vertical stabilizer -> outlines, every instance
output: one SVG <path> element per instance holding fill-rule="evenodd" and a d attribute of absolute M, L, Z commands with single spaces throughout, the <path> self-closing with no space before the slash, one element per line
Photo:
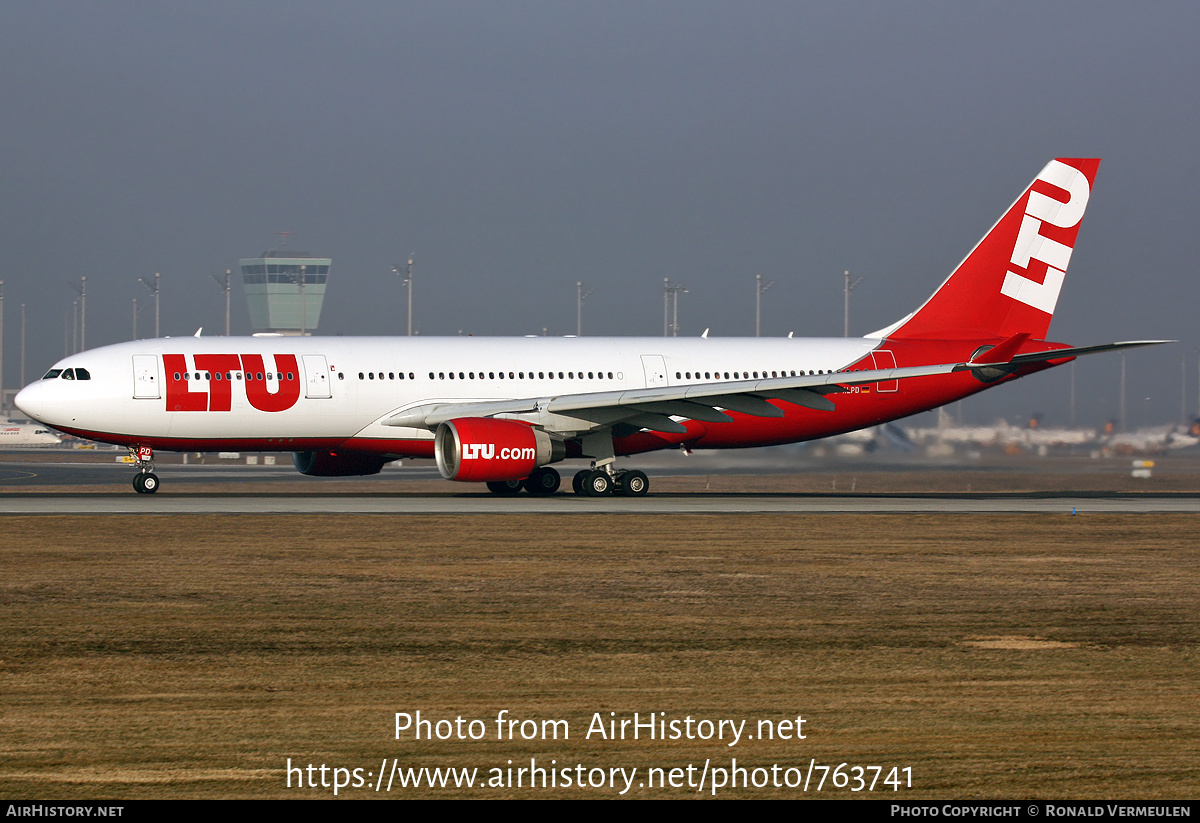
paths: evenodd
<path fill-rule="evenodd" d="M 1026 332 L 1034 339 L 1045 339 L 1099 164 L 1099 159 L 1058 159 L 1051 161 L 952 274 L 920 309 L 894 326 L 872 335 L 894 338 L 950 339 L 1004 337 Z"/>

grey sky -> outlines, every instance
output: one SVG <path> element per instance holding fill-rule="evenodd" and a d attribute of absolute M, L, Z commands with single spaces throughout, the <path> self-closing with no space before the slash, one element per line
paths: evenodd
<path fill-rule="evenodd" d="M 764 305 L 764 334 L 839 335 L 843 268 L 865 278 L 854 294 L 851 332 L 859 335 L 890 323 L 922 302 L 1051 157 L 1104 158 L 1050 336 L 1076 344 L 1149 337 L 1179 338 L 1175 348 L 1129 354 L 1131 423 L 1173 420 L 1180 414 L 1181 358 L 1187 357 L 1188 412 L 1197 410 L 1196 219 L 1200 7 L 1183 3 L 1130 3 L 242 2 L 8 3 L 0 14 L 2 165 L 0 278 L 5 281 L 5 384 L 18 384 L 18 306 L 29 306 L 29 378 L 63 354 L 63 331 L 80 274 L 88 277 L 88 346 L 122 341 L 131 335 L 131 299 L 150 300 L 137 278 L 162 272 L 164 334 L 218 333 L 224 321 L 221 294 L 209 277 L 279 243 L 276 231 L 295 231 L 289 245 L 334 259 L 321 334 L 401 333 L 404 295 L 390 266 L 415 255 L 417 321 L 422 334 L 573 333 L 576 280 L 595 288 L 585 307 L 585 333 L 660 335 L 664 276 L 689 287 L 680 304 L 682 334 L 752 335 L 755 273 L 776 282 Z M 1066 422 L 1067 372 L 1061 369 L 967 402 L 976 419 L 1047 411 L 1047 422 Z M 1082 423 L 1116 414 L 1119 355 L 1078 363 Z M 249 330 L 241 290 L 234 300 L 234 333 Z"/>

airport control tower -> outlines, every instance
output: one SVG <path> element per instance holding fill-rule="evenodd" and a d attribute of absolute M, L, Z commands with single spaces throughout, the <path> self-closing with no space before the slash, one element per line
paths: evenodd
<path fill-rule="evenodd" d="M 310 335 L 317 330 L 331 258 L 314 258 L 308 252 L 285 250 L 268 250 L 259 257 L 240 260 L 244 289 L 254 332 L 267 332 L 288 335 Z"/>

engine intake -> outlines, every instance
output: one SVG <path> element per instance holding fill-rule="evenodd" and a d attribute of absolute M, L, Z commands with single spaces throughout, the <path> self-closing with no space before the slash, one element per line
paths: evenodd
<path fill-rule="evenodd" d="M 511 481 L 524 479 L 537 467 L 562 460 L 565 456 L 565 442 L 553 438 L 544 431 L 522 422 L 489 418 L 460 418 L 439 424 L 435 438 L 435 456 L 440 473 L 446 479 L 467 482 Z"/>

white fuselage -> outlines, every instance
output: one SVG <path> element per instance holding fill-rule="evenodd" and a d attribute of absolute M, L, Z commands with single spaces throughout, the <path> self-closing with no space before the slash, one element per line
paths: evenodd
<path fill-rule="evenodd" d="M 140 439 L 163 448 L 195 449 L 206 440 L 214 450 L 232 442 L 264 449 L 292 450 L 312 441 L 420 441 L 434 438 L 428 429 L 384 426 L 382 421 L 408 408 L 436 402 L 464 402 L 627 390 L 839 370 L 870 356 L 881 340 L 868 338 L 796 339 L 644 338 L 417 338 L 322 338 L 311 337 L 189 338 L 151 339 L 109 346 L 63 358 L 53 371 L 85 369 L 89 379 L 42 379 L 21 391 L 17 403 L 27 414 L 52 426 L 104 441 L 130 444 Z"/>

